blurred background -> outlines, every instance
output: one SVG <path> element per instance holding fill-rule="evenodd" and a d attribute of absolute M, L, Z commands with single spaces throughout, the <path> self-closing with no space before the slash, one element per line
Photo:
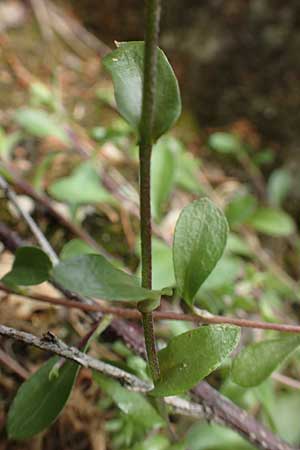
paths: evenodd
<path fill-rule="evenodd" d="M 225 211 L 231 230 L 225 255 L 198 294 L 197 306 L 214 314 L 226 314 L 281 323 L 298 323 L 299 317 L 300 237 L 299 233 L 300 195 L 300 113 L 300 4 L 298 0 L 168 0 L 163 2 L 160 42 L 178 77 L 183 100 L 183 113 L 172 132 L 160 140 L 154 150 L 152 167 L 153 175 L 152 206 L 154 221 L 154 289 L 174 283 L 170 245 L 176 220 L 183 206 L 202 195 L 208 196 Z M 0 172 L 14 188 L 24 209 L 31 213 L 58 253 L 72 238 L 112 255 L 133 272 L 139 273 L 137 148 L 135 134 L 117 113 L 110 78 L 102 69 L 101 58 L 115 46 L 114 41 L 143 39 L 143 2 L 139 0 L 23 0 L 0 0 Z M 83 369 L 65 412 L 47 433 L 26 443 L 7 442 L 5 430 L 6 413 L 17 388 L 48 356 L 36 350 L 0 340 L 0 450 L 105 449 L 166 450 L 170 447 L 166 437 L 152 432 L 144 424 L 136 433 L 135 418 L 124 415 L 106 392 L 100 392 L 91 382 L 90 374 Z M 230 379 L 228 363 L 211 376 L 210 382 L 226 396 L 253 414 L 281 437 L 296 445 L 300 445 L 299 415 L 300 407 L 300 363 L 296 353 L 268 381 L 253 389 L 238 388 Z M 78 311 L 67 312 L 0 291 L 0 322 L 38 334 L 51 330 L 71 343 L 84 334 L 86 318 Z M 251 449 L 248 443 L 228 430 L 182 419 L 178 424 L 179 431 L 188 432 L 188 449 L 193 450 Z M 36 243 L 26 225 L 0 191 L 1 276 L 10 269 L 16 239 Z M 136 374 L 145 370 L 143 362 L 116 340 L 108 346 L 98 342 L 93 344 L 92 353 L 127 364 Z M 184 331 L 189 324 L 164 323 L 157 326 L 160 338 Z M 274 336 L 274 332 L 245 331 L 243 338 L 245 343 Z M 32 291 L 44 294 L 58 295 L 50 285 L 44 284 Z M 174 300 L 173 309 L 181 307 Z"/>

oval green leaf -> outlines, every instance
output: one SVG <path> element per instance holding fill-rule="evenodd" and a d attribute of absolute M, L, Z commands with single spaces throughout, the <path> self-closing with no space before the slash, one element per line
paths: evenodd
<path fill-rule="evenodd" d="M 77 375 L 79 367 L 76 363 L 69 362 L 65 362 L 59 370 L 58 375 L 52 374 L 55 365 L 60 361 L 60 357 L 53 357 L 27 380 L 20 387 L 9 411 L 7 425 L 7 431 L 10 439 L 19 440 L 27 439 L 33 436 L 47 428 L 55 421 L 65 405 L 69 397 Z"/>
<path fill-rule="evenodd" d="M 295 224 L 293 220 L 290 215 L 283 211 L 279 209 L 267 208 L 259 208 L 256 212 L 251 218 L 248 223 L 254 227 L 257 231 L 276 237 L 281 237 L 288 236 L 295 231 Z"/>
<path fill-rule="evenodd" d="M 220 153 L 227 154 L 236 154 L 242 149 L 242 145 L 239 137 L 233 134 L 224 132 L 217 132 L 212 134 L 209 138 L 208 143 L 211 148 L 212 149 Z"/>
<path fill-rule="evenodd" d="M 193 202 L 183 209 L 177 222 L 175 231 L 173 247 L 173 259 L 176 282 L 180 293 L 184 299 L 188 304 L 192 304 L 195 296 L 200 287 L 214 268 L 221 257 L 225 247 L 228 233 L 228 225 L 224 215 L 209 199 L 206 198 Z"/>
<path fill-rule="evenodd" d="M 278 366 L 292 352 L 300 345 L 300 336 L 294 335 L 271 340 L 267 340 L 252 344 L 242 350 L 236 358 L 234 359 L 232 367 L 232 377 L 234 382 L 244 387 L 253 387 L 263 382 Z"/>
<path fill-rule="evenodd" d="M 288 169 L 281 168 L 273 171 L 268 181 L 267 190 L 267 194 L 269 202 L 272 206 L 280 208 L 285 199 L 289 193 L 292 187 L 293 182 L 291 174 Z"/>
<path fill-rule="evenodd" d="M 61 367 L 61 358 L 55 356 L 50 359 L 36 372 L 21 385 L 13 402 L 8 413 L 7 428 L 7 432 L 10 439 L 21 440 L 30 438 L 35 435 L 48 428 L 58 417 L 68 400 L 80 369 L 79 365 L 71 361 L 64 361 Z M 105 325 L 105 319 L 93 333 L 89 338 L 82 350 L 84 353 L 88 350 L 90 342 L 101 332 L 101 324 Z"/>
<path fill-rule="evenodd" d="M 65 202 L 72 204 L 106 203 L 114 203 L 115 201 L 114 197 L 102 186 L 99 175 L 90 162 L 86 162 L 79 165 L 70 176 L 62 178 L 52 184 L 49 189 L 50 194 L 58 201 Z"/>
<path fill-rule="evenodd" d="M 55 281 L 67 289 L 78 294 L 113 301 L 132 301 L 137 302 L 142 300 L 151 299 L 155 300 L 159 298 L 162 293 L 161 291 L 153 291 L 140 287 L 138 278 L 116 268 L 101 255 L 93 255 L 89 254 L 66 260 L 61 262 L 53 268 L 52 275 Z"/>
<path fill-rule="evenodd" d="M 15 116 L 15 120 L 27 133 L 40 138 L 44 138 L 50 136 L 55 137 L 64 143 L 69 145 L 69 139 L 62 125 L 55 118 L 51 116 L 45 111 L 39 109 L 23 108 L 16 112 Z"/>
<path fill-rule="evenodd" d="M 140 132 L 141 126 L 142 97 L 143 91 L 144 49 L 144 42 L 133 41 L 120 43 L 118 48 L 112 52 L 103 59 L 104 66 L 112 76 L 114 86 L 116 102 L 120 113 L 134 128 L 138 132 Z M 172 68 L 162 50 L 158 48 L 157 63 L 157 76 L 155 106 L 153 129 L 153 140 L 156 140 L 170 128 L 178 118 L 181 112 L 181 102 L 179 89 L 177 80 Z"/>
<path fill-rule="evenodd" d="M 135 392 L 129 391 L 123 387 L 118 382 L 103 375 L 98 372 L 94 372 L 93 377 L 102 390 L 108 394 L 122 411 L 127 415 L 138 425 L 147 429 L 150 428 L 159 427 L 165 425 L 164 421 L 154 408 L 146 399 L 142 394 Z"/>
<path fill-rule="evenodd" d="M 41 249 L 34 247 L 22 247 L 17 250 L 11 271 L 4 276 L 1 281 L 6 284 L 13 285 L 20 285 L 27 286 L 36 285 L 48 280 L 52 264 L 48 256 Z"/>
<path fill-rule="evenodd" d="M 238 344 L 240 333 L 239 328 L 228 325 L 210 325 L 194 329 L 175 337 L 171 339 L 166 347 L 158 353 L 161 376 L 155 387 L 151 392 L 154 396 L 167 396 L 180 394 L 191 388 L 219 366 Z"/>

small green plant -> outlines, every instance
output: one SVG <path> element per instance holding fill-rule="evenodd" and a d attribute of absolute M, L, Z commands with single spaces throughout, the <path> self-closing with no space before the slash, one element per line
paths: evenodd
<path fill-rule="evenodd" d="M 144 378 L 152 383 L 147 395 L 137 392 L 130 392 L 117 381 L 95 372 L 94 380 L 128 417 L 119 420 L 118 425 L 126 431 L 126 438 L 120 445 L 130 445 L 135 424 L 146 430 L 153 428 L 167 427 L 167 412 L 157 399 L 185 393 L 226 361 L 239 343 L 240 327 L 228 324 L 203 325 L 178 334 L 170 339 L 165 347 L 158 352 L 152 312 L 160 306 L 162 296 L 169 298 L 174 295 L 185 302 L 187 309 L 196 315 L 195 302 L 210 289 L 231 289 L 241 261 L 224 253 L 227 242 L 234 254 L 251 257 L 251 250 L 234 234 L 229 235 L 229 224 L 236 229 L 245 224 L 271 236 L 287 236 L 294 232 L 294 222 L 279 208 L 290 186 L 287 173 L 278 173 L 268 188 L 273 207 L 258 208 L 255 198 L 248 192 L 242 193 L 228 202 L 225 214 L 206 196 L 195 200 L 183 209 L 176 223 L 172 251 L 162 242 L 154 240 L 153 250 L 160 260 L 152 267 L 152 206 L 155 221 L 159 222 L 171 191 L 175 183 L 197 196 L 201 190 L 193 175 L 198 163 L 186 157 L 176 141 L 163 136 L 177 120 L 181 111 L 180 92 L 174 72 L 165 55 L 158 45 L 159 1 L 147 0 L 147 19 L 145 42 L 121 42 L 102 62 L 112 77 L 118 111 L 136 133 L 139 147 L 141 277 L 129 274 L 112 259 L 108 259 L 80 241 L 72 241 L 66 244 L 57 262 L 43 251 L 34 247 L 23 247 L 17 250 L 11 271 L 1 280 L 12 289 L 50 281 L 66 290 L 86 298 L 98 298 L 111 302 L 123 302 L 141 313 L 149 370 L 140 369 Z M 54 356 L 21 386 L 9 411 L 7 429 L 10 438 L 22 440 L 33 436 L 50 426 L 65 406 L 77 377 L 79 366 L 73 362 L 63 362 Z M 300 345 L 300 336 L 285 337 L 263 341 L 246 348 L 234 359 L 231 378 L 240 386 L 247 387 L 261 384 L 283 360 Z M 102 202 L 113 204 L 115 200 L 99 182 L 94 162 L 88 161 L 77 166 L 71 175 L 52 184 L 49 191 L 55 199 L 66 202 L 73 210 L 81 205 Z M 36 136 L 54 136 L 66 145 L 70 142 L 66 131 L 57 120 L 40 110 L 25 108 L 17 113 L 16 120 L 23 128 Z M 238 138 L 217 132 L 210 140 L 210 146 L 221 153 L 245 155 Z M 35 97 L 39 99 L 38 105 L 48 103 L 54 108 L 50 93 L 35 85 Z M 94 129 L 94 137 L 102 142 L 108 138 L 105 129 Z M 181 445 L 168 448 L 163 436 L 157 436 L 158 441 L 162 438 L 162 448 L 184 449 Z M 2 153 L 9 154 L 9 146 L 3 137 Z M 170 284 L 162 284 L 166 278 Z M 249 269 L 248 280 L 252 276 Z"/>

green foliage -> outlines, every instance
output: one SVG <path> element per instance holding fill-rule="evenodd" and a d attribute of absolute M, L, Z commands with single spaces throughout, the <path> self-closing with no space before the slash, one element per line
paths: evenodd
<path fill-rule="evenodd" d="M 171 247 L 167 245 L 164 241 L 153 237 L 152 244 L 152 256 L 153 260 L 152 279 L 152 287 L 157 290 L 162 289 L 168 286 L 172 287 L 176 285 L 175 280 Z M 141 272 L 141 266 L 140 264 L 137 273 L 140 274 Z M 138 245 L 137 253 L 140 254 L 140 245 Z"/>
<path fill-rule="evenodd" d="M 52 275 L 54 280 L 69 290 L 79 294 L 114 301 L 131 301 L 136 302 L 148 299 L 158 300 L 162 292 L 160 291 L 153 291 L 140 287 L 138 278 L 116 268 L 101 255 L 91 255 L 89 254 L 65 260 L 61 262 L 53 268 Z"/>
<path fill-rule="evenodd" d="M 22 247 L 17 250 L 11 271 L 2 278 L 3 283 L 11 285 L 18 285 L 29 286 L 39 284 L 47 280 L 48 280 L 50 271 L 52 267 L 52 264 L 48 256 L 41 250 L 35 247 Z"/>
<path fill-rule="evenodd" d="M 275 237 L 288 236 L 295 231 L 295 225 L 293 220 L 288 214 L 283 211 L 278 209 L 268 208 L 259 208 L 251 218 L 248 222 L 258 231 Z"/>
<path fill-rule="evenodd" d="M 165 145 L 163 140 L 160 140 L 154 147 L 151 162 L 151 179 L 152 177 L 151 188 L 152 212 L 155 219 L 159 221 L 161 217 L 165 205 L 168 200 L 174 186 L 176 166 L 176 156 L 172 150 L 172 146 Z"/>
<path fill-rule="evenodd" d="M 104 376 L 100 373 L 94 372 L 93 377 L 97 384 L 100 386 L 101 390 L 108 394 L 113 400 L 121 411 L 130 417 L 136 425 L 146 429 L 156 428 L 165 425 L 164 421 L 154 408 L 146 399 L 142 394 L 130 391 L 122 386 L 116 381 Z"/>
<path fill-rule="evenodd" d="M 28 133 L 36 137 L 41 138 L 50 137 L 55 137 L 64 143 L 69 145 L 69 139 L 64 129 L 60 123 L 54 118 L 46 112 L 40 109 L 22 108 L 17 111 L 15 115 L 15 121 Z"/>
<path fill-rule="evenodd" d="M 271 205 L 275 207 L 280 208 L 283 202 L 290 191 L 292 186 L 292 178 L 290 172 L 286 169 L 276 169 L 271 175 L 268 181 L 267 189 L 268 199 Z"/>
<path fill-rule="evenodd" d="M 76 168 L 70 176 L 62 178 L 52 184 L 49 189 L 50 194 L 57 200 L 75 205 L 83 204 L 102 203 L 114 203 L 114 198 L 107 191 L 101 183 L 99 175 L 93 164 L 90 162 L 85 162 L 76 167 Z"/>
<path fill-rule="evenodd" d="M 167 396 L 180 394 L 191 388 L 198 382 L 219 366 L 224 360 L 234 349 L 238 343 L 240 334 L 238 327 L 223 325 L 210 325 L 194 329 L 173 338 L 168 343 L 167 347 L 161 350 L 158 354 L 161 372 L 161 376 L 151 393 L 156 396 Z"/>
<path fill-rule="evenodd" d="M 300 344 L 300 336 L 296 335 L 286 336 L 281 338 L 263 341 L 250 345 L 242 350 L 236 358 L 234 359 L 232 367 L 232 377 L 235 382 L 244 387 L 250 387 L 255 386 L 261 383 L 277 368 L 279 364 L 283 362 L 287 356 L 297 348 Z"/>
<path fill-rule="evenodd" d="M 55 371 L 55 366 L 60 364 L 60 358 L 53 357 L 24 382 L 19 389 L 9 411 L 7 426 L 8 435 L 10 439 L 21 440 L 27 439 L 39 433 L 49 427 L 57 418 L 63 409 L 70 395 L 80 367 L 76 363 L 70 362 L 65 362 L 56 374 Z"/>
<path fill-rule="evenodd" d="M 202 284 L 215 267 L 225 248 L 228 231 L 228 226 L 225 218 L 221 211 L 208 199 L 205 198 L 194 202 L 183 209 L 177 222 L 175 231 L 173 249 L 174 268 L 177 285 L 179 292 L 187 303 L 191 305 L 197 292 Z"/>
<path fill-rule="evenodd" d="M 235 227 L 243 224 L 252 217 L 257 207 L 257 202 L 254 196 L 246 193 L 247 194 L 240 194 L 234 197 L 229 203 L 226 207 L 225 213 L 230 226 Z"/>
<path fill-rule="evenodd" d="M 249 444 L 236 433 L 219 425 L 202 423 L 196 423 L 187 434 L 187 445 L 190 450 L 254 450 L 254 447 Z"/>
<path fill-rule="evenodd" d="M 123 42 L 118 44 L 119 47 L 104 58 L 102 62 L 111 75 L 113 80 L 115 92 L 115 96 L 119 112 L 133 127 L 140 135 L 141 131 L 141 120 L 144 62 L 144 42 Z M 172 68 L 162 50 L 158 49 L 157 82 L 156 90 L 155 109 L 153 131 L 153 140 L 156 140 L 170 128 L 177 120 L 181 112 L 181 103 L 178 83 Z"/>
<path fill-rule="evenodd" d="M 78 256 L 90 254 L 94 254 L 95 250 L 84 241 L 80 239 L 74 239 L 65 244 L 60 254 L 60 258 L 62 261 L 65 260 L 74 258 Z"/>
<path fill-rule="evenodd" d="M 10 134 L 6 134 L 3 128 L 0 127 L 0 155 L 4 160 L 10 159 L 11 155 L 12 152 L 17 144 L 20 140 L 21 136 L 20 132 L 17 131 Z"/>
<path fill-rule="evenodd" d="M 242 148 L 241 142 L 239 138 L 235 135 L 230 133 L 224 132 L 217 132 L 210 135 L 208 142 L 210 148 L 220 153 L 227 154 L 237 154 Z"/>

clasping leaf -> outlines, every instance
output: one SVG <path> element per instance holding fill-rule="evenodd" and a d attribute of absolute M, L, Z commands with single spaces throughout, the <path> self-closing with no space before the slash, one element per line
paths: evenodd
<path fill-rule="evenodd" d="M 115 93 L 116 102 L 120 113 L 134 128 L 138 132 L 140 132 L 141 126 L 141 119 L 143 88 L 144 54 L 144 42 L 133 41 L 119 43 L 119 47 L 104 58 L 103 63 L 105 67 L 111 75 L 113 80 Z M 157 63 L 157 76 L 153 133 L 153 140 L 156 140 L 170 128 L 178 118 L 181 112 L 181 104 L 179 88 L 176 77 L 171 66 L 162 50 L 158 48 Z"/>

